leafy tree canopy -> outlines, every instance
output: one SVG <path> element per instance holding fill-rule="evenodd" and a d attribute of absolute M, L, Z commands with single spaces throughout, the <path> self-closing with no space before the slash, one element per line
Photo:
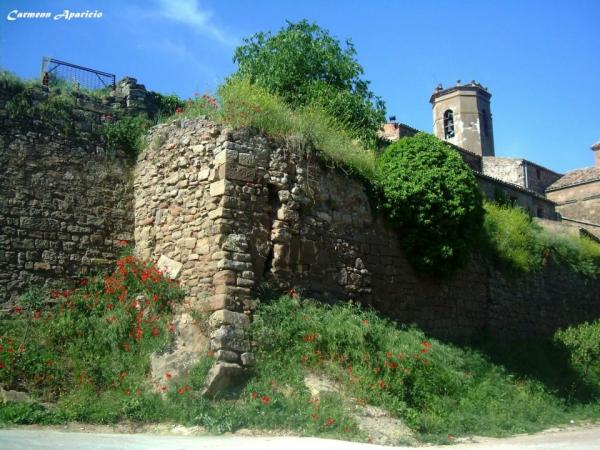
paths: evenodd
<path fill-rule="evenodd" d="M 234 60 L 239 66 L 237 74 L 248 78 L 252 82 L 281 97 L 293 107 L 301 107 L 311 104 L 323 107 L 331 117 L 340 122 L 353 132 L 355 136 L 367 141 L 375 138 L 378 129 L 385 119 L 385 106 L 382 100 L 370 91 L 368 81 L 362 79 L 363 68 L 355 59 L 356 51 L 351 41 L 347 39 L 344 46 L 327 31 L 303 19 L 297 23 L 290 22 L 276 34 L 260 32 L 244 40 L 244 44 L 235 50 Z"/>

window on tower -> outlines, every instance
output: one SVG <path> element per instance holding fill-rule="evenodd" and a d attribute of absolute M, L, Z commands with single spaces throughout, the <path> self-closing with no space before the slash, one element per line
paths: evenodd
<path fill-rule="evenodd" d="M 444 135 L 445 139 L 453 138 L 455 135 L 453 115 L 453 111 L 449 109 L 444 112 Z"/>

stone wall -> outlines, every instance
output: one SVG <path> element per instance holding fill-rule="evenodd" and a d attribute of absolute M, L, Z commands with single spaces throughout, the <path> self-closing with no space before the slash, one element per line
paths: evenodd
<path fill-rule="evenodd" d="M 491 157 L 483 157 L 483 173 L 488 176 L 525 188 L 543 195 L 548 187 L 558 180 L 562 175 L 548 169 L 526 160 L 517 158 Z"/>
<path fill-rule="evenodd" d="M 560 189 L 549 191 L 546 196 L 557 203 L 557 210 L 565 220 L 571 220 L 600 238 L 600 181 L 593 181 L 593 182 L 578 184 L 564 187 Z"/>
<path fill-rule="evenodd" d="M 582 279 L 567 271 L 553 270 L 515 280 L 506 278 L 488 261 L 476 255 L 468 266 L 449 281 L 441 281 L 417 275 L 403 256 L 397 233 L 373 212 L 363 184 L 321 163 L 318 157 L 302 154 L 287 146 L 244 131 L 234 132 L 204 120 L 183 120 L 154 129 L 152 136 L 154 144 L 139 158 L 136 179 L 136 242 L 142 255 L 157 258 L 164 256 L 182 264 L 181 281 L 190 294 L 188 301 L 192 307 L 212 314 L 213 349 L 220 352 L 220 364 L 244 364 L 243 355 L 249 358 L 246 336 L 242 330 L 253 307 L 252 298 L 261 282 L 268 281 L 284 289 L 297 288 L 309 294 L 360 301 L 404 322 L 415 322 L 438 336 L 471 335 L 486 329 L 497 335 L 515 337 L 547 334 L 558 327 L 600 316 L 599 282 Z"/>
<path fill-rule="evenodd" d="M 131 164 L 124 155 L 105 150 L 99 137 L 99 129 L 108 116 L 129 111 L 139 112 L 144 106 L 135 102 L 132 95 L 119 90 L 104 98 L 96 98 L 77 92 L 73 93 L 74 106 L 62 117 L 50 117 L 44 120 L 24 114 L 17 115 L 7 109 L 7 103 L 19 93 L 19 87 L 5 83 L 0 86 L 0 234 L 0 306 L 6 308 L 24 291 L 34 285 L 65 286 L 94 270 L 112 263 L 122 246 L 133 239 L 133 194 L 130 179 Z M 32 102 L 47 102 L 48 89 L 40 86 L 29 93 Z M 129 80 L 119 83 L 119 88 L 135 90 L 137 85 Z"/>
<path fill-rule="evenodd" d="M 494 200 L 498 200 L 502 199 L 520 207 L 530 215 L 535 217 L 552 220 L 557 220 L 555 207 L 555 203 L 542 195 L 510 183 L 504 182 L 480 173 L 475 173 L 480 188 L 488 199 Z"/>

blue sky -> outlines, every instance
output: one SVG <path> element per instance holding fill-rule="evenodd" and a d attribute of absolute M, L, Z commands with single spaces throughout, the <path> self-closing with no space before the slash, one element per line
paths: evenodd
<path fill-rule="evenodd" d="M 115 0 L 43 1 L 3 0 L 0 7 L 0 65 L 25 78 L 38 76 L 42 56 L 50 56 L 124 76 L 131 75 L 153 90 L 188 97 L 198 92 L 214 91 L 218 84 L 235 69 L 232 59 L 233 50 L 244 38 L 258 31 L 277 30 L 288 20 L 296 21 L 305 18 L 319 24 L 341 40 L 351 37 L 374 92 L 384 98 L 389 112 L 401 121 L 420 129 L 431 131 L 432 125 L 429 97 L 437 83 L 452 85 L 459 79 L 465 82 L 475 79 L 491 91 L 497 156 L 524 157 L 558 171 L 593 165 L 593 155 L 589 146 L 600 138 L 600 0 L 552 1 L 462 1 L 288 0 L 147 0 L 122 1 Z M 7 14 L 14 9 L 22 11 L 102 11 L 102 19 L 57 20 L 7 20 Z"/>

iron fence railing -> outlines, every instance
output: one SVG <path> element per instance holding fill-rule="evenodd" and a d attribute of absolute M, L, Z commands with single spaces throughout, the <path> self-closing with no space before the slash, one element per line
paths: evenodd
<path fill-rule="evenodd" d="M 115 89 L 115 75 L 105 72 L 46 57 L 44 57 L 42 62 L 41 77 L 42 84 L 47 85 L 62 83 L 66 83 L 92 90 L 108 88 Z"/>

